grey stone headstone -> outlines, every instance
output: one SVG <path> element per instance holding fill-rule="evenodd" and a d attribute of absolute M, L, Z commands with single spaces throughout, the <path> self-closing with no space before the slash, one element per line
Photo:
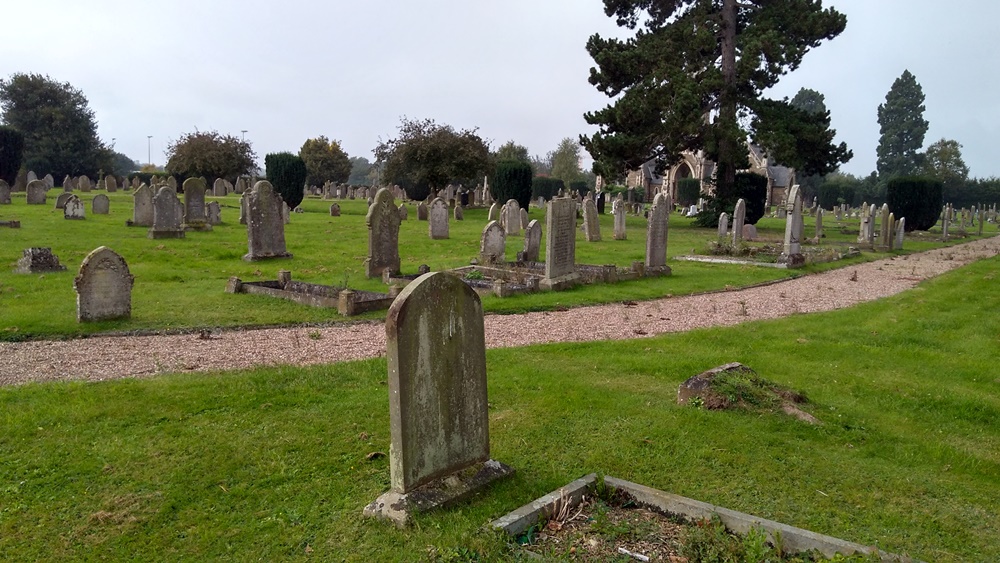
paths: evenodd
<path fill-rule="evenodd" d="M 400 272 L 400 261 L 398 245 L 399 228 L 401 220 L 398 210 L 395 205 L 395 199 L 391 191 L 385 188 L 381 188 L 376 193 L 373 204 L 369 208 L 365 221 L 368 229 L 368 255 L 364 263 L 365 267 L 366 277 L 371 278 L 381 277 L 387 268 L 393 274 Z"/>
<path fill-rule="evenodd" d="M 648 213 L 645 264 L 646 271 L 658 271 L 666 269 L 666 251 L 668 239 L 669 221 L 672 204 L 670 196 L 662 192 L 654 195 L 653 204 Z"/>
<path fill-rule="evenodd" d="M 206 206 L 206 213 L 209 225 L 218 225 L 222 223 L 221 216 L 221 205 L 216 201 L 211 201 Z"/>
<path fill-rule="evenodd" d="M 520 218 L 520 207 L 518 202 L 513 199 L 509 199 L 504 205 L 501 214 L 501 224 L 504 226 L 506 235 L 519 235 L 521 231 Z"/>
<path fill-rule="evenodd" d="M 68 175 L 66 175 L 63 180 L 62 187 L 65 192 L 69 192 L 73 191 L 74 187 L 74 182 L 72 178 Z"/>
<path fill-rule="evenodd" d="M 213 195 L 216 197 L 224 197 L 227 193 L 225 181 L 221 178 L 217 178 L 213 184 Z"/>
<path fill-rule="evenodd" d="M 64 219 L 77 220 L 81 220 L 85 219 L 85 204 L 78 196 L 71 194 L 66 200 L 63 211 L 64 213 Z"/>
<path fill-rule="evenodd" d="M 505 249 L 506 235 L 503 229 L 496 220 L 488 222 L 484 228 L 481 236 L 480 253 L 480 262 L 486 264 L 501 263 L 505 262 Z"/>
<path fill-rule="evenodd" d="M 460 221 L 464 220 L 464 211 L 462 205 L 457 205 L 454 207 L 453 214 L 455 221 Z"/>
<path fill-rule="evenodd" d="M 488 213 L 488 221 L 499 221 L 500 217 L 500 207 L 497 203 L 493 203 L 490 207 Z"/>
<path fill-rule="evenodd" d="M 131 318 L 131 293 L 134 280 L 124 259 L 109 248 L 101 246 L 90 253 L 84 260 L 74 281 L 74 288 L 77 294 L 77 321 L 84 322 Z"/>
<path fill-rule="evenodd" d="M 26 180 L 29 183 L 33 181 L 38 180 L 37 174 L 32 170 L 27 171 Z"/>
<path fill-rule="evenodd" d="M 112 193 L 117 192 L 118 187 L 118 183 L 117 179 L 114 175 L 110 175 L 105 176 L 105 188 L 107 192 Z"/>
<path fill-rule="evenodd" d="M 890 234 L 892 227 L 889 221 L 890 211 L 888 206 L 885 202 L 880 210 L 879 235 L 879 246 L 885 248 L 889 248 Z"/>
<path fill-rule="evenodd" d="M 441 198 L 435 198 L 429 206 L 428 215 L 429 224 L 428 229 L 430 239 L 445 239 L 449 238 L 449 208 L 447 203 Z"/>
<path fill-rule="evenodd" d="M 742 242 L 743 234 L 743 227 L 745 223 L 746 207 L 745 199 L 741 198 L 737 201 L 733 216 L 732 235 L 732 242 L 734 246 L 738 245 Z"/>
<path fill-rule="evenodd" d="M 54 188 L 54 180 L 53 176 L 49 173 L 42 179 L 45 183 L 48 189 L 50 189 Z"/>
<path fill-rule="evenodd" d="M 75 194 L 68 192 L 61 192 L 57 197 L 55 204 L 55 209 L 65 209 L 66 201 Z"/>
<path fill-rule="evenodd" d="M 522 255 L 522 260 L 529 262 L 537 262 L 539 258 L 542 233 L 541 224 L 536 220 L 532 220 L 528 224 L 525 230 Z"/>
<path fill-rule="evenodd" d="M 527 208 L 521 208 L 519 218 L 520 222 L 519 229 L 522 230 L 527 227 L 527 225 L 530 220 Z"/>
<path fill-rule="evenodd" d="M 9 185 L 4 180 L 0 180 L 0 204 L 8 205 L 11 204 L 11 191 Z"/>
<path fill-rule="evenodd" d="M 38 180 L 34 180 L 27 183 L 26 190 L 26 198 L 27 204 L 37 205 L 46 203 L 47 189 L 43 181 Z"/>
<path fill-rule="evenodd" d="M 721 239 L 728 235 L 728 225 L 729 217 L 727 213 L 724 212 L 720 214 L 718 229 L 718 237 Z"/>
<path fill-rule="evenodd" d="M 185 234 L 182 226 L 183 216 L 183 207 L 174 190 L 168 186 L 161 186 L 153 198 L 153 221 L 148 233 L 148 238 L 156 239 L 161 238 L 184 238 Z"/>
<path fill-rule="evenodd" d="M 627 240 L 626 217 L 625 204 L 620 200 L 614 200 L 612 203 L 612 212 L 614 224 L 613 237 L 616 240 Z"/>
<path fill-rule="evenodd" d="M 339 203 L 332 203 L 329 208 L 329 212 L 330 216 L 337 217 L 341 216 L 341 209 Z"/>
<path fill-rule="evenodd" d="M 905 236 L 905 224 L 906 218 L 902 216 L 897 223 L 896 229 L 896 233 L 894 246 L 894 250 L 903 250 L 903 243 Z"/>
<path fill-rule="evenodd" d="M 601 240 L 599 217 L 595 202 L 590 198 L 586 198 L 583 202 L 583 214 L 585 237 L 588 242 L 596 242 Z"/>
<path fill-rule="evenodd" d="M 823 237 L 823 225 L 824 211 L 822 208 L 818 208 L 816 212 L 815 227 L 815 238 L 818 243 Z"/>
<path fill-rule="evenodd" d="M 545 273 L 541 284 L 543 288 L 556 289 L 564 283 L 573 284 L 578 276 L 575 270 L 576 211 L 577 205 L 575 200 L 571 198 L 554 198 L 547 203 L 546 224 L 546 250 Z"/>
<path fill-rule="evenodd" d="M 184 219 L 185 227 L 190 229 L 201 230 L 210 229 L 205 207 L 207 186 L 205 180 L 201 178 L 189 178 L 183 182 L 184 198 L 184 211 L 185 215 Z"/>
<path fill-rule="evenodd" d="M 103 194 L 99 194 L 92 199 L 92 213 L 96 215 L 109 215 L 110 201 L 107 195 Z"/>
<path fill-rule="evenodd" d="M 400 203 L 398 210 L 399 216 L 401 221 L 407 220 L 408 216 L 408 208 L 404 203 Z"/>
<path fill-rule="evenodd" d="M 791 265 L 797 265 L 802 263 L 801 245 L 802 217 L 802 197 L 799 185 L 797 184 L 792 186 L 786 205 L 786 227 L 783 245 L 783 252 L 780 260 Z"/>
<path fill-rule="evenodd" d="M 134 203 L 132 225 L 136 226 L 151 227 L 153 224 L 153 190 L 143 182 L 133 193 L 133 201 Z"/>
<path fill-rule="evenodd" d="M 27 173 L 22 167 L 19 171 L 14 184 L 11 189 L 12 192 L 18 192 L 18 193 L 26 191 L 27 181 Z"/>
<path fill-rule="evenodd" d="M 90 192 L 92 188 L 92 185 L 88 176 L 82 175 L 77 178 L 77 187 L 80 191 L 85 192 Z"/>
<path fill-rule="evenodd" d="M 417 217 L 419 221 L 428 221 L 428 205 L 424 202 L 420 202 L 417 206 Z"/>
<path fill-rule="evenodd" d="M 244 194 L 247 190 L 247 183 L 244 177 L 242 176 L 238 178 L 234 188 L 234 191 L 238 194 Z"/>
<path fill-rule="evenodd" d="M 168 186 L 176 192 L 178 188 L 178 184 L 176 178 L 172 175 L 167 177 L 166 181 L 166 185 Z"/>
<path fill-rule="evenodd" d="M 293 256 L 287 252 L 285 240 L 283 212 L 284 202 L 268 181 L 258 181 L 249 192 L 246 198 L 246 213 L 248 244 L 248 252 L 242 259 L 249 261 L 274 258 L 284 258 Z"/>

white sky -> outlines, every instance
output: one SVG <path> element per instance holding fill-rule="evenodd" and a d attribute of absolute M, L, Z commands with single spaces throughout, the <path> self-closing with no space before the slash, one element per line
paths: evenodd
<path fill-rule="evenodd" d="M 607 99 L 586 82 L 592 62 L 584 48 L 590 34 L 621 35 L 599 0 L 411 0 L 313 1 L 215 0 L 29 0 L 4 5 L 4 31 L 0 46 L 0 77 L 23 71 L 43 74 L 81 89 L 95 112 L 101 137 L 138 162 L 147 162 L 147 141 L 154 163 L 163 164 L 166 144 L 195 129 L 239 135 L 243 129 L 259 157 L 278 151 L 297 152 L 304 140 L 321 135 L 340 140 L 348 154 L 373 159 L 371 152 L 379 140 L 394 136 L 401 117 L 432 119 L 459 128 L 476 127 L 495 149 L 509 139 L 526 146 L 532 154 L 544 155 L 565 138 L 593 132 L 581 115 L 604 106 Z M 973 177 L 1000 176 L 1000 163 L 991 148 L 1000 134 L 1000 61 L 994 46 L 1000 3 L 989 0 L 827 0 L 849 18 L 845 33 L 808 54 L 801 68 L 784 78 L 772 95 L 792 97 L 801 86 L 824 93 L 840 141 L 845 141 L 856 156 L 842 170 L 865 176 L 875 168 L 878 127 L 875 113 L 895 78 L 908 68 L 923 87 L 930 128 L 924 146 L 944 137 L 959 141 Z"/>

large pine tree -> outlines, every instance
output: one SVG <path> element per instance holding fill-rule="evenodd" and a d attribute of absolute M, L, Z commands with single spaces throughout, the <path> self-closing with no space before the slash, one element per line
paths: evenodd
<path fill-rule="evenodd" d="M 763 100 L 761 92 L 777 83 L 780 76 L 798 67 L 806 52 L 842 32 L 846 25 L 846 17 L 832 9 L 823 9 L 821 0 L 605 0 L 605 12 L 623 26 L 636 31 L 629 40 L 606 39 L 594 34 L 586 46 L 598 67 L 591 69 L 590 82 L 614 100 L 606 108 L 585 114 L 587 122 L 601 127 L 594 135 L 580 139 L 594 158 L 599 172 L 614 176 L 654 158 L 662 169 L 678 159 L 682 151 L 703 149 L 717 164 L 717 195 L 724 199 L 732 192 L 736 171 L 746 160 L 744 143 L 748 135 L 773 142 L 767 148 L 778 161 L 798 158 L 810 173 L 827 173 L 850 157 L 845 145 L 833 146 L 832 135 L 816 134 L 829 125 L 829 114 L 813 114 L 793 108 L 787 101 Z M 797 143 L 776 143 L 802 129 L 809 131 L 818 144 L 799 157 Z M 750 122 L 749 131 L 740 125 Z"/>
<path fill-rule="evenodd" d="M 881 181 L 887 181 L 893 177 L 914 175 L 920 172 L 923 158 L 920 152 L 929 123 L 923 118 L 925 96 L 920 85 L 908 70 L 904 70 L 901 76 L 895 80 L 886 96 L 885 103 L 878 106 L 878 122 L 880 126 L 880 138 L 877 150 L 877 171 Z"/>

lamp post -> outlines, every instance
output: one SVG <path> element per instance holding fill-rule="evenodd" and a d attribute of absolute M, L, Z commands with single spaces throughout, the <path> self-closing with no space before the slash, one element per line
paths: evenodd
<path fill-rule="evenodd" d="M 245 133 L 249 131 L 247 130 L 241 130 L 241 141 L 245 141 Z"/>
<path fill-rule="evenodd" d="M 152 164 L 151 161 L 151 141 L 152 135 L 148 135 L 147 138 L 147 164 Z"/>

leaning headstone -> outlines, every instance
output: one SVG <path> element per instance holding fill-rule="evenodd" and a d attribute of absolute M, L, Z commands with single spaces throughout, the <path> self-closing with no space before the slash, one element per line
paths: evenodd
<path fill-rule="evenodd" d="M 743 228 L 745 223 L 746 207 L 746 201 L 741 197 L 736 204 L 733 216 L 732 235 L 733 237 L 732 242 L 734 246 L 738 246 L 742 242 Z"/>
<path fill-rule="evenodd" d="M 107 195 L 103 194 L 99 194 L 92 199 L 92 213 L 96 215 L 109 215 L 110 201 Z"/>
<path fill-rule="evenodd" d="M 329 212 L 330 216 L 335 217 L 339 217 L 341 214 L 341 206 L 337 203 L 332 203 L 329 208 Z"/>
<path fill-rule="evenodd" d="M 73 194 L 70 192 L 61 192 L 57 197 L 55 204 L 55 209 L 65 209 L 66 201 L 75 194 Z"/>
<path fill-rule="evenodd" d="M 8 205 L 12 203 L 11 202 L 10 188 L 6 181 L 0 179 L 0 204 Z"/>
<path fill-rule="evenodd" d="M 417 217 L 419 221 L 428 221 L 428 208 L 426 202 L 420 202 L 417 207 Z"/>
<path fill-rule="evenodd" d="M 537 262 L 539 258 L 542 229 L 540 223 L 536 220 L 531 220 L 525 230 L 524 237 L 523 249 L 519 257 L 519 261 L 530 262 Z"/>
<path fill-rule="evenodd" d="M 616 199 L 612 201 L 613 229 L 613 238 L 616 240 L 627 240 L 626 219 L 625 204 L 622 200 Z M 599 208 L 597 212 L 601 212 Z"/>
<path fill-rule="evenodd" d="M 124 259 L 109 248 L 101 246 L 90 253 L 84 260 L 74 281 L 74 288 L 77 294 L 77 322 L 84 322 L 131 318 L 131 293 L 134 280 Z"/>
<path fill-rule="evenodd" d="M 205 197 L 207 189 L 205 180 L 201 178 L 188 178 L 183 182 L 185 215 L 184 220 L 184 227 L 188 230 L 207 231 L 212 229 L 207 219 L 205 207 Z"/>
<path fill-rule="evenodd" d="M 132 226 L 152 227 L 153 223 L 153 190 L 143 182 L 133 193 L 133 202 L 134 200 Z"/>
<path fill-rule="evenodd" d="M 11 190 L 13 192 L 25 192 L 28 183 L 27 178 L 27 173 L 25 169 L 21 168 L 18 173 L 16 177 L 14 185 Z"/>
<path fill-rule="evenodd" d="M 429 221 L 429 235 L 431 239 L 445 239 L 449 238 L 449 208 L 447 203 L 441 198 L 435 198 L 430 204 L 428 213 Z"/>
<path fill-rule="evenodd" d="M 496 264 L 505 262 L 505 251 L 506 235 L 503 229 L 496 220 L 487 223 L 483 230 L 481 238 L 479 263 L 490 264 Z"/>
<path fill-rule="evenodd" d="M 221 205 L 216 201 L 211 201 L 206 206 L 206 214 L 209 225 L 218 225 L 222 223 L 221 218 Z"/>
<path fill-rule="evenodd" d="M 460 221 L 464 220 L 464 212 L 463 208 L 461 204 L 456 204 L 453 211 L 453 216 L 456 221 Z"/>
<path fill-rule="evenodd" d="M 183 214 L 183 206 L 173 189 L 168 186 L 162 186 L 153 198 L 153 221 L 147 235 L 150 239 L 171 238 L 184 238 L 185 232 L 182 226 Z"/>
<path fill-rule="evenodd" d="M 400 527 L 405 526 L 413 513 L 431 509 L 466 496 L 489 483 L 514 473 L 510 467 L 490 459 L 489 428 L 484 318 L 481 301 L 473 289 L 455 276 L 440 272 L 424 274 L 406 287 L 394 301 L 387 314 L 386 329 L 390 424 L 390 490 L 364 508 L 364 514 L 390 520 Z"/>
<path fill-rule="evenodd" d="M 722 239 L 728 236 L 728 225 L 729 217 L 726 212 L 721 213 L 719 218 L 718 233 L 718 238 Z"/>
<path fill-rule="evenodd" d="M 85 204 L 80 198 L 75 195 L 71 194 L 69 198 L 65 201 L 65 206 L 63 210 L 64 214 L 64 219 L 75 220 L 81 220 L 85 219 Z"/>
<path fill-rule="evenodd" d="M 588 242 L 594 242 L 601 241 L 599 218 L 596 206 L 592 198 L 586 198 L 583 202 L 583 218 L 585 237 Z"/>
<path fill-rule="evenodd" d="M 246 216 L 248 241 L 248 252 L 242 259 L 249 261 L 276 258 L 288 258 L 293 256 L 287 252 L 285 241 L 283 213 L 282 209 L 285 205 L 280 196 L 268 181 L 258 181 L 249 192 L 246 199 L 247 212 Z"/>
<path fill-rule="evenodd" d="M 23 250 L 22 258 L 18 260 L 15 272 L 24 274 L 54 272 L 67 270 L 65 266 L 61 265 L 57 257 L 51 252 L 51 248 L 47 247 L 34 247 Z"/>
<path fill-rule="evenodd" d="M 802 213 L 802 198 L 799 185 L 795 183 L 792 187 L 787 199 L 786 208 L 786 227 L 783 245 L 783 251 L 777 262 L 793 267 L 801 266 L 805 261 L 801 251 Z"/>
<path fill-rule="evenodd" d="M 504 208 L 501 214 L 502 218 L 501 223 L 504 226 L 506 235 L 519 235 L 521 230 L 520 219 L 520 207 L 518 202 L 514 199 L 510 199 L 504 204 Z"/>
<path fill-rule="evenodd" d="M 400 261 L 398 245 L 399 228 L 401 220 L 392 192 L 386 188 L 380 188 L 375 195 L 373 203 L 369 207 L 365 220 L 368 230 L 368 255 L 364 261 L 366 277 L 371 278 L 382 277 L 385 270 L 389 270 L 392 275 L 400 272 Z"/>
<path fill-rule="evenodd" d="M 408 216 L 408 209 L 405 203 L 401 203 L 398 209 L 398 213 L 401 221 L 407 220 Z"/>
<path fill-rule="evenodd" d="M 557 290 L 571 287 L 578 282 L 579 276 L 575 268 L 576 213 L 577 203 L 573 198 L 554 198 L 546 204 L 546 257 L 544 278 L 540 281 L 539 286 L 544 289 Z"/>
<path fill-rule="evenodd" d="M 47 189 L 43 181 L 37 180 L 33 180 L 26 185 L 26 198 L 27 204 L 45 204 L 46 202 Z"/>
<path fill-rule="evenodd" d="M 670 211 L 672 207 L 671 197 L 663 192 L 659 192 L 654 197 L 652 206 L 649 211 L 647 221 L 647 233 L 645 263 L 646 272 L 657 273 L 670 273 L 670 269 L 666 264 L 666 253 L 668 238 Z"/>

